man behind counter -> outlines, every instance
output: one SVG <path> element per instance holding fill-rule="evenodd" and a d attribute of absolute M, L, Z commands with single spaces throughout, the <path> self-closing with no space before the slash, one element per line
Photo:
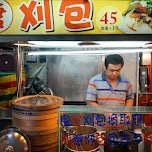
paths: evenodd
<path fill-rule="evenodd" d="M 111 106 L 113 108 L 116 106 L 133 106 L 134 102 L 134 98 L 132 85 L 128 79 L 124 76 L 120 74 L 122 68 L 124 64 L 123 58 L 118 54 L 114 54 L 112 55 L 108 55 L 105 59 L 105 71 L 91 78 L 89 83 L 88 86 L 86 98 L 86 101 L 87 105 L 92 106 L 104 106 L 109 107 L 110 110 Z"/>

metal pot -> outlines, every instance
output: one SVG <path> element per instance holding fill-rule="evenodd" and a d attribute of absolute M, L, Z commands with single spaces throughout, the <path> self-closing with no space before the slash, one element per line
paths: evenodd
<path fill-rule="evenodd" d="M 124 152 L 138 152 L 138 145 L 142 140 L 142 135 L 140 134 L 134 133 L 133 131 L 129 130 L 111 130 L 107 132 L 105 136 L 106 137 L 104 149 L 105 152 L 121 152 L 119 151 Z"/>
<path fill-rule="evenodd" d="M 89 133 L 89 135 L 94 134 L 96 134 L 97 131 L 96 128 L 92 126 L 87 125 L 85 126 L 71 126 L 67 128 L 67 133 L 70 134 L 75 134 L 73 133 L 78 134 L 82 134 L 84 137 L 84 135 L 88 135 Z"/>
<path fill-rule="evenodd" d="M 28 138 L 22 131 L 17 128 L 13 127 L 9 127 L 0 132 L 0 144 L 1 144 L 0 148 L 0 152 L 31 152 L 31 146 L 30 142 Z"/>
<path fill-rule="evenodd" d="M 68 143 L 67 141 L 66 146 L 66 152 L 85 152 L 83 151 L 88 152 L 86 151 L 91 152 L 97 152 L 99 150 L 99 146 L 97 141 L 95 140 L 96 134 L 96 130 L 97 132 L 96 128 L 95 128 L 91 126 L 71 126 L 67 128 Z M 79 142 L 74 142 L 75 135 L 76 136 L 78 135 L 82 135 L 82 140 L 81 142 L 77 141 Z M 89 141 L 90 141 L 92 140 L 92 141 L 90 144 Z"/>

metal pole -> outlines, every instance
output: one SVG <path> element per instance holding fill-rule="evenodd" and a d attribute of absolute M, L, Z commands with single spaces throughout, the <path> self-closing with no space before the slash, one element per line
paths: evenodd
<path fill-rule="evenodd" d="M 136 112 L 138 108 L 138 95 L 139 91 L 138 93 L 139 85 L 139 51 L 137 54 L 137 73 L 136 86 Z"/>
<path fill-rule="evenodd" d="M 17 70 L 16 68 L 17 71 L 16 76 L 17 90 L 17 98 L 22 96 L 22 55 L 20 50 L 20 46 L 18 44 L 16 52 L 16 58 L 17 64 L 16 62 L 17 66 Z"/>

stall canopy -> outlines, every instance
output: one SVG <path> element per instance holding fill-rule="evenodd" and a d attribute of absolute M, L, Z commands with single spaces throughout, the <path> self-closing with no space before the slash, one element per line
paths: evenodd
<path fill-rule="evenodd" d="M 14 44 L 17 43 L 16 52 L 18 52 L 17 60 L 19 65 L 22 50 L 28 53 L 33 53 L 35 50 L 37 54 L 43 51 L 40 55 L 44 55 L 44 51 L 51 54 L 53 50 L 55 54 L 66 53 L 63 51 L 68 51 L 67 54 L 76 52 L 74 55 L 85 52 L 87 55 L 91 53 L 97 55 L 104 53 L 111 53 L 114 51 L 125 53 L 130 49 L 135 52 L 151 52 L 152 42 L 151 33 L 152 35 L 152 1 L 150 0 L 139 1 L 133 0 L 13 0 L 0 1 L 0 49 L 9 46 L 14 48 Z M 25 43 L 32 43 L 34 46 L 23 48 L 18 45 Z M 22 75 L 22 66 L 17 66 L 17 75 Z M 56 60 L 60 61 L 62 57 L 57 57 Z M 121 48 L 118 47 L 117 44 L 122 44 Z M 40 45 L 42 40 L 45 46 Z M 111 41 L 116 41 L 114 46 Z M 127 45 L 126 41 L 132 42 Z M 35 45 L 34 40 L 39 43 Z M 54 64 L 50 63 L 50 67 Z M 51 60 L 53 58 L 51 55 L 50 62 Z M 123 43 L 119 41 L 124 41 Z M 75 44 L 71 43 L 75 42 Z M 45 45 L 49 44 L 49 46 Z"/>

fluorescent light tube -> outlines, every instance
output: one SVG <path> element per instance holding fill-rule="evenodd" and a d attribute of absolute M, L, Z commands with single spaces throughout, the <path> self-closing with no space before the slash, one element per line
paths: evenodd
<path fill-rule="evenodd" d="M 36 44 L 32 46 L 35 47 L 47 48 L 51 47 L 54 48 L 58 48 L 67 47 L 65 48 L 74 47 L 82 48 L 86 47 L 90 48 L 91 47 L 97 47 L 95 48 L 101 47 L 106 48 L 104 47 L 109 48 L 130 48 L 128 47 L 133 48 L 145 47 L 143 46 L 148 43 L 150 42 L 148 41 L 90 41 L 92 42 L 100 44 L 98 45 L 89 45 L 81 46 L 78 44 L 84 42 L 82 41 L 83 42 L 77 41 L 28 41 L 28 43 Z"/>
<path fill-rule="evenodd" d="M 52 50 L 48 51 L 50 50 L 46 51 L 34 51 L 28 52 L 28 55 L 93 55 L 108 54 L 112 54 L 119 53 L 117 54 L 126 53 L 130 53 L 145 52 L 152 52 L 152 49 L 114 49 L 106 50 L 108 49 L 105 49 L 101 50 L 86 50 L 74 51 L 76 50 L 72 51 L 50 51 Z"/>

